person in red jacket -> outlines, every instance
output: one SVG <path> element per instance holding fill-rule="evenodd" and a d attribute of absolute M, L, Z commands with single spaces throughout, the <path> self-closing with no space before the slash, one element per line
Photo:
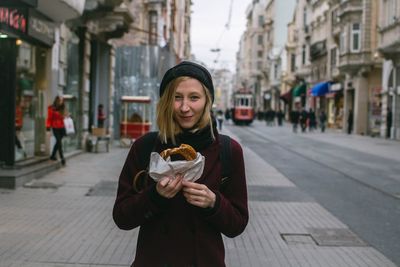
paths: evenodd
<path fill-rule="evenodd" d="M 183 175 L 179 174 L 164 177 L 156 182 L 147 175 L 136 175 L 143 170 L 140 158 L 146 149 L 143 141 L 146 135 L 139 138 L 132 145 L 120 175 L 117 194 L 113 210 L 113 218 L 119 229 L 128 230 L 140 227 L 137 243 L 136 252 L 132 266 L 137 267 L 149 266 L 198 267 L 225 267 L 225 252 L 222 235 L 233 238 L 243 232 L 248 222 L 248 210 L 245 171 L 242 149 L 238 142 L 231 138 L 231 174 L 227 181 L 221 178 L 222 163 L 219 157 L 221 147 L 219 134 L 215 122 L 211 115 L 211 110 L 214 97 L 214 87 L 210 73 L 202 66 L 192 62 L 185 61 L 166 71 L 160 86 L 160 99 L 157 106 L 157 124 L 159 129 L 158 136 L 152 150 L 159 153 L 165 149 L 180 146 L 180 144 L 188 144 L 206 158 L 202 175 L 195 183 L 183 179 Z M 143 184 L 137 189 L 134 184 Z M 136 179 L 143 180 L 138 183 Z"/>
<path fill-rule="evenodd" d="M 98 124 L 97 127 L 100 128 L 104 128 L 104 121 L 106 120 L 106 116 L 103 109 L 104 108 L 103 104 L 99 104 L 98 106 L 97 123 Z"/>
<path fill-rule="evenodd" d="M 56 155 L 58 150 L 62 165 L 65 165 L 65 159 L 63 154 L 62 143 L 62 139 L 66 134 L 64 123 L 65 109 L 63 98 L 60 96 L 56 96 L 55 100 L 54 100 L 53 104 L 48 107 L 48 114 L 46 124 L 48 130 L 52 129 L 56 142 L 52 150 L 50 160 L 57 160 Z"/>

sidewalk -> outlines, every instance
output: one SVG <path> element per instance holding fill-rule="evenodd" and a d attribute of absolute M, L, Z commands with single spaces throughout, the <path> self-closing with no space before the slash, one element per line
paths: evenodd
<path fill-rule="evenodd" d="M 101 267 L 130 266 L 136 244 L 137 230 L 128 232 L 117 229 L 112 220 L 111 213 L 114 200 L 117 180 L 128 150 L 115 147 L 109 153 L 89 154 L 82 154 L 68 160 L 67 166 L 15 190 L 0 189 L 0 267 Z M 366 267 L 396 267 L 380 253 L 351 234 L 346 226 L 298 188 L 288 179 L 246 147 L 243 147 L 245 155 L 249 200 L 250 220 L 245 232 L 235 239 L 225 238 L 227 267 L 263 266 L 322 267 Z"/>
<path fill-rule="evenodd" d="M 301 129 L 298 129 L 297 135 L 303 137 L 310 138 L 316 140 L 333 144 L 344 147 L 349 147 L 359 151 L 389 159 L 394 160 L 400 161 L 400 141 L 378 137 L 365 136 L 353 134 L 349 135 L 344 133 L 340 130 L 336 129 L 327 128 L 325 133 L 321 133 L 320 129 L 315 130 L 309 133 L 308 128 L 306 133 L 301 133 Z M 259 121 L 257 120 L 253 122 L 254 125 L 266 127 L 270 127 L 270 129 L 279 129 L 279 126 L 266 126 L 264 121 Z M 289 122 L 285 122 L 282 127 L 286 128 L 291 130 L 292 126 Z"/>

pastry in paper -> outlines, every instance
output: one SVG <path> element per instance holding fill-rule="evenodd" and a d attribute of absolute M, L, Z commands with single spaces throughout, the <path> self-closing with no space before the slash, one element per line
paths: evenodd
<path fill-rule="evenodd" d="M 161 179 L 166 176 L 173 177 L 178 174 L 183 174 L 183 179 L 189 181 L 194 181 L 198 180 L 201 176 L 203 172 L 205 162 L 205 158 L 198 152 L 195 153 L 196 157 L 192 160 L 182 160 L 172 161 L 170 155 L 165 159 L 157 152 L 152 152 L 150 156 L 149 171 L 149 175 L 153 180 L 157 182 Z"/>

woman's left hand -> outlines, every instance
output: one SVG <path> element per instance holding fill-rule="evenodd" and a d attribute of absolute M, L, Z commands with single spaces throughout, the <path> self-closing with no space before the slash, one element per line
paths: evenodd
<path fill-rule="evenodd" d="M 188 202 L 193 205 L 196 206 L 203 208 L 213 208 L 215 204 L 216 198 L 216 197 L 215 193 L 210 190 L 206 185 L 192 182 L 184 181 L 182 181 L 183 189 L 183 194 L 187 201 Z"/>

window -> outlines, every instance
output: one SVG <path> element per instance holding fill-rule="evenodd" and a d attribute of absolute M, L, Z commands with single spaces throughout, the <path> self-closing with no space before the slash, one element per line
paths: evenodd
<path fill-rule="evenodd" d="M 360 23 L 354 23 L 353 25 L 352 23 L 351 40 L 351 52 L 359 52 L 360 50 L 360 42 L 361 42 L 360 38 L 361 34 Z"/>
<path fill-rule="evenodd" d="M 259 27 L 263 27 L 264 23 L 264 16 L 260 15 L 258 17 L 258 25 Z"/>
<path fill-rule="evenodd" d="M 290 68 L 291 72 L 295 72 L 296 68 L 295 63 L 296 65 L 296 56 L 295 54 L 291 54 L 291 61 L 290 65 L 291 63 Z"/>
<path fill-rule="evenodd" d="M 258 44 L 261 45 L 263 44 L 263 35 L 258 35 Z"/>
<path fill-rule="evenodd" d="M 337 48 L 332 48 L 334 49 L 331 49 L 330 55 L 330 59 L 331 67 L 336 67 L 337 63 L 336 55 L 337 53 Z"/>
<path fill-rule="evenodd" d="M 302 65 L 305 65 L 306 63 L 306 47 L 307 46 L 303 45 L 302 50 Z"/>
<path fill-rule="evenodd" d="M 338 9 L 336 9 L 332 11 L 331 16 L 332 21 L 332 25 L 335 25 L 340 22 L 340 17 L 338 15 Z"/>
<path fill-rule="evenodd" d="M 157 37 L 158 33 L 157 30 L 157 20 L 158 20 L 157 16 L 157 12 L 152 11 L 150 12 L 149 13 L 149 44 L 152 45 L 156 45 L 157 43 Z"/>
<path fill-rule="evenodd" d="M 388 26 L 396 22 L 399 18 L 396 14 L 397 14 L 397 1 L 399 0 L 386 0 L 385 2 L 386 12 L 385 16 L 386 20 L 385 26 Z"/>
<path fill-rule="evenodd" d="M 260 49 L 257 53 L 257 57 L 260 58 L 264 57 L 263 56 L 263 51 L 261 50 Z"/>
<path fill-rule="evenodd" d="M 344 29 L 340 34 L 340 53 L 342 54 L 346 52 L 346 32 Z"/>

